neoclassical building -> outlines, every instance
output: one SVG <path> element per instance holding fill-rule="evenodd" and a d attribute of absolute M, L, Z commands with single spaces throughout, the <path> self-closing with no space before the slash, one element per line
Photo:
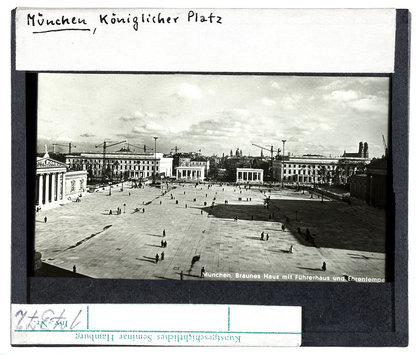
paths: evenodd
<path fill-rule="evenodd" d="M 36 165 L 35 205 L 41 207 L 47 204 L 58 201 L 63 201 L 65 197 L 65 182 L 66 166 L 65 164 L 52 159 L 45 155 L 43 158 L 37 158 Z"/>
<path fill-rule="evenodd" d="M 37 208 L 52 207 L 64 202 L 70 197 L 85 193 L 87 190 L 87 171 L 81 171 L 67 172 L 66 164 L 52 159 L 49 156 L 47 152 L 43 158 L 37 158 L 36 164 L 35 199 L 35 204 Z"/>
<path fill-rule="evenodd" d="M 262 169 L 246 168 L 237 168 L 236 171 L 236 182 L 239 183 L 262 183 L 263 181 L 264 170 Z"/>
<path fill-rule="evenodd" d="M 366 165 L 372 161 L 368 158 L 350 157 L 337 157 L 333 158 L 321 156 L 290 156 L 284 157 L 284 162 L 282 159 L 273 161 L 273 176 L 275 180 L 287 183 L 292 182 L 311 184 L 329 184 L 334 183 L 343 184 L 347 184 L 349 177 L 358 173 L 362 173 Z"/>
<path fill-rule="evenodd" d="M 66 163 L 71 170 L 86 170 L 89 176 L 98 178 L 102 176 L 104 172 L 112 179 L 122 178 L 129 179 L 136 179 L 153 177 L 156 168 L 157 174 L 162 174 L 166 177 L 172 176 L 172 170 L 173 158 L 164 157 L 164 153 L 149 153 L 139 154 L 131 152 L 121 152 L 107 152 L 104 159 L 104 153 L 83 153 L 66 155 Z"/>
<path fill-rule="evenodd" d="M 205 167 L 203 166 L 179 166 L 181 167 L 176 167 L 176 179 L 182 181 L 203 181 L 205 177 Z"/>

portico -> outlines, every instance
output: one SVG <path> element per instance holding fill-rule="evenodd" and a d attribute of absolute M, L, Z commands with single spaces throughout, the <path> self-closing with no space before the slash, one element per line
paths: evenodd
<path fill-rule="evenodd" d="M 263 175 L 264 171 L 263 169 L 243 168 L 237 168 L 236 175 L 236 182 L 241 183 L 245 182 L 254 183 L 262 183 L 263 181 Z"/>
<path fill-rule="evenodd" d="M 36 175 L 35 198 L 35 202 L 36 206 L 41 207 L 59 201 L 63 201 L 65 197 L 65 182 L 66 164 L 54 160 L 47 157 L 37 159 L 36 166 Z"/>
<path fill-rule="evenodd" d="M 185 180 L 202 181 L 204 180 L 205 174 L 204 172 L 205 168 L 204 166 L 181 166 L 176 168 L 176 176 L 177 180 Z"/>

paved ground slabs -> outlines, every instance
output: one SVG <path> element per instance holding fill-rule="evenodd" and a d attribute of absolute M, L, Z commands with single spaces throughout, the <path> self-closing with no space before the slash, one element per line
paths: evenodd
<path fill-rule="evenodd" d="M 127 183 L 121 192 L 121 186 L 108 190 L 102 190 L 82 197 L 80 202 L 70 202 L 58 207 L 37 213 L 35 224 L 35 249 L 42 253 L 42 261 L 54 267 L 72 271 L 75 265 L 78 274 L 96 278 L 155 279 L 180 279 L 182 274 L 183 280 L 201 280 L 201 269 L 205 270 L 204 279 L 227 281 L 237 280 L 286 281 L 345 281 L 344 275 L 371 282 L 385 278 L 385 212 L 362 204 L 352 205 L 327 198 L 322 203 L 320 197 L 288 189 L 265 189 L 214 185 L 172 184 L 166 193 L 155 187 L 133 188 Z M 263 203 L 268 197 L 269 201 L 268 207 Z M 326 271 L 321 269 L 325 261 Z"/>

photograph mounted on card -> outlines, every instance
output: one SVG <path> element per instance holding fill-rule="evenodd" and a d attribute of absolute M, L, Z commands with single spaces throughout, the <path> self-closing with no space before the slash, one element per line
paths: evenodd
<path fill-rule="evenodd" d="M 34 276 L 47 276 L 171 280 L 369 282 L 386 282 L 386 226 L 387 148 L 389 113 L 389 77 L 180 74 L 60 74 L 43 73 L 38 75 L 38 111 L 37 164 L 35 190 L 35 250 L 43 263 Z"/>
<path fill-rule="evenodd" d="M 226 346 L 240 340 L 242 345 L 267 346 L 267 333 L 273 346 L 288 344 L 312 346 L 401 346 L 407 343 L 407 236 L 409 11 L 390 9 L 62 9 L 18 8 L 12 12 L 12 217 L 12 295 L 15 344 L 32 343 L 33 331 L 61 330 L 54 344 L 67 344 L 78 324 L 78 344 L 107 343 L 101 331 L 127 332 L 121 338 L 115 333 L 118 344 L 146 345 L 146 339 L 155 338 L 153 345 L 205 345 Z M 143 306 L 152 312 L 152 319 L 184 320 L 185 327 L 163 327 L 161 321 L 149 329 L 145 323 L 120 324 L 114 329 L 101 320 L 103 308 L 118 313 L 122 304 L 132 304 L 136 312 Z M 265 325 L 266 315 L 276 318 L 273 307 L 294 306 L 295 327 L 282 327 L 274 320 Z M 213 304 L 215 327 L 206 322 L 193 322 L 197 304 L 207 313 Z M 42 313 L 49 319 L 31 321 Z"/>

